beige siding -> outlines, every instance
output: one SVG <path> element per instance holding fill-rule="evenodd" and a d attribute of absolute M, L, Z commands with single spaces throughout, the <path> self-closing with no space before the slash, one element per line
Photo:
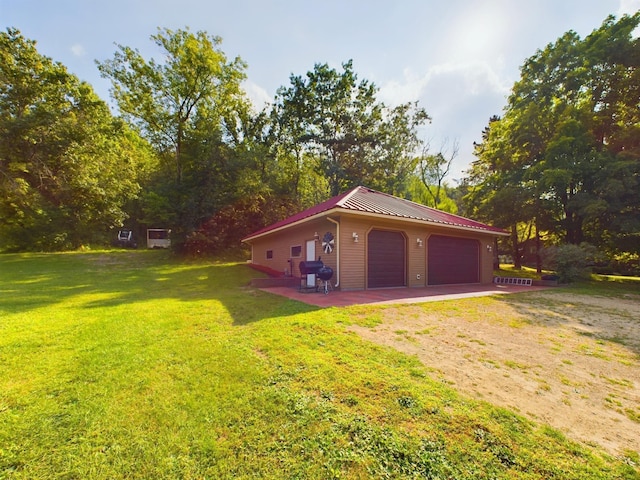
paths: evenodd
<path fill-rule="evenodd" d="M 480 241 L 480 254 L 481 258 L 480 269 L 480 282 L 483 284 L 491 284 L 493 281 L 493 258 L 494 254 L 493 250 L 494 246 L 494 237 L 490 236 L 479 237 Z"/>
<path fill-rule="evenodd" d="M 344 290 L 361 290 L 366 288 L 366 235 L 369 227 L 369 223 L 358 218 L 350 218 L 344 216 L 340 218 L 340 246 L 341 250 L 340 255 L 341 262 L 340 279 L 340 288 Z M 358 235 L 358 240 L 356 243 L 353 236 L 354 233 Z"/>
<path fill-rule="evenodd" d="M 266 266 L 275 270 L 299 276 L 299 262 L 306 260 L 306 241 L 313 240 L 316 232 L 319 238 L 316 244 L 316 257 L 321 256 L 323 262 L 334 269 L 334 285 L 339 279 L 339 288 L 345 290 L 361 290 L 367 288 L 367 235 L 372 229 L 393 230 L 402 232 L 406 238 L 406 285 L 410 287 L 423 287 L 428 284 L 426 261 L 429 235 L 436 234 L 477 239 L 480 244 L 480 283 L 491 284 L 493 277 L 493 252 L 488 250 L 487 245 L 493 249 L 493 236 L 478 232 L 468 232 L 435 225 L 425 225 L 399 220 L 369 217 L 361 215 L 345 214 L 331 217 L 340 223 L 338 238 L 336 225 L 324 218 L 286 229 L 252 241 L 252 261 L 257 264 Z M 326 232 L 331 232 L 336 238 L 336 245 L 332 253 L 326 255 L 322 250 L 322 238 Z M 301 246 L 301 257 L 290 259 L 291 247 Z M 266 250 L 273 250 L 273 259 L 266 259 Z M 358 235 L 358 242 L 354 241 L 353 233 Z M 339 270 L 337 263 L 338 254 L 340 258 Z M 293 270 L 289 261 L 293 260 Z"/>
<path fill-rule="evenodd" d="M 403 233 L 407 240 L 406 250 L 407 260 L 406 272 L 407 272 L 406 284 L 411 287 L 425 286 L 426 273 L 425 245 L 419 246 L 416 239 L 425 237 L 424 231 L 418 225 L 414 226 L 392 221 L 386 221 L 382 219 L 368 219 L 358 216 L 353 217 L 344 215 L 341 219 L 341 232 L 342 242 L 341 265 L 342 269 L 340 285 L 342 289 L 366 289 L 367 270 L 367 250 L 366 245 L 368 233 L 374 229 L 399 231 Z M 353 240 L 353 232 L 358 234 L 359 239 L 357 244 Z"/>
<path fill-rule="evenodd" d="M 418 228 L 412 227 L 406 230 L 406 234 L 408 238 L 408 244 L 407 248 L 408 256 L 408 286 L 413 287 L 422 287 L 426 285 L 426 250 L 425 231 Z M 420 243 L 417 242 L 419 238 Z"/>
<path fill-rule="evenodd" d="M 316 257 L 321 256 L 322 262 L 336 270 L 336 250 L 329 254 L 325 254 L 322 249 L 322 238 L 326 232 L 330 232 L 336 237 L 336 226 L 324 218 L 317 221 L 290 228 L 252 241 L 252 263 L 268 267 L 279 272 L 286 272 L 295 276 L 299 276 L 299 261 L 306 261 L 306 241 L 314 240 L 314 236 L 317 232 L 319 238 L 315 243 Z M 291 248 L 295 246 L 301 246 L 301 252 L 299 257 L 291 258 Z M 267 259 L 265 255 L 269 249 L 273 252 L 273 259 Z"/>

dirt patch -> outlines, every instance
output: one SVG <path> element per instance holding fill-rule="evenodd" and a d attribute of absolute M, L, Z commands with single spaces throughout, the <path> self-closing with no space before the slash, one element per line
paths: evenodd
<path fill-rule="evenodd" d="M 463 393 L 513 410 L 533 420 L 545 422 L 575 440 L 602 447 L 616 455 L 628 450 L 640 452 L 640 297 L 634 295 L 615 299 L 544 291 L 515 297 L 497 297 L 385 308 L 375 313 L 380 323 L 374 327 L 352 326 L 351 328 L 365 339 L 415 355 L 439 377 Z"/>

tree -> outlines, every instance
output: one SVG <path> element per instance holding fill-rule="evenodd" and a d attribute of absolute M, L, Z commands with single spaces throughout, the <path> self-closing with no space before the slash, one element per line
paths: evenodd
<path fill-rule="evenodd" d="M 632 16 L 624 16 L 617 21 L 612 17 L 607 18 L 602 26 L 584 39 L 570 31 L 525 61 L 501 119 L 493 119 L 475 152 L 478 159 L 473 165 L 468 179 L 469 191 L 466 199 L 472 207 L 505 223 L 510 216 L 512 232 L 529 230 L 537 235 L 544 231 L 568 243 L 577 244 L 587 241 L 611 253 L 618 251 L 640 251 L 640 145 L 638 139 L 640 114 L 640 40 L 631 36 L 640 21 L 640 12 Z M 524 230 L 520 224 L 534 226 Z"/>
<path fill-rule="evenodd" d="M 514 87 L 507 111 L 515 114 L 536 104 L 539 115 L 536 121 L 546 125 L 535 159 L 549 167 L 549 172 L 540 178 L 542 188 L 537 191 L 544 198 L 551 198 L 557 205 L 557 224 L 567 242 L 578 243 L 585 240 L 613 251 L 622 247 L 640 251 L 640 238 L 632 232 L 640 230 L 639 186 L 640 172 L 640 151 L 638 137 L 640 118 L 640 40 L 631 36 L 640 21 L 640 11 L 632 16 L 623 16 L 617 21 L 609 16 L 599 28 L 582 40 L 572 31 L 524 62 L 521 79 Z M 615 180 L 623 171 L 625 180 L 619 183 Z M 535 174 L 547 169 L 543 167 L 531 170 Z M 634 242 L 624 242 L 630 238 L 636 238 Z"/>
<path fill-rule="evenodd" d="M 195 256 L 212 255 L 235 250 L 240 246 L 242 238 L 261 228 L 287 217 L 296 206 L 286 197 L 255 195 L 242 198 L 232 204 L 225 206 L 188 236 L 183 246 L 184 253 Z"/>
<path fill-rule="evenodd" d="M 138 51 L 126 46 L 119 45 L 113 59 L 97 63 L 102 76 L 111 80 L 113 85 L 111 92 L 124 118 L 137 127 L 156 149 L 160 153 L 169 155 L 173 159 L 175 179 L 178 184 L 182 181 L 185 160 L 183 149 L 185 142 L 193 136 L 198 122 L 205 122 L 222 136 L 237 140 L 237 112 L 246 108 L 246 100 L 239 84 L 245 77 L 244 70 L 246 66 L 239 57 L 228 63 L 223 52 L 217 48 L 222 40 L 200 31 L 194 34 L 187 29 L 174 31 L 167 29 L 158 29 L 158 34 L 151 36 L 155 44 L 163 50 L 165 61 L 161 63 L 152 60 L 146 61 Z"/>
<path fill-rule="evenodd" d="M 124 118 L 139 130 L 149 141 L 163 160 L 162 167 L 155 175 L 140 208 L 144 221 L 161 226 L 172 226 L 177 243 L 222 207 L 233 202 L 258 182 L 253 177 L 262 151 L 252 151 L 248 145 L 253 118 L 250 113 L 250 103 L 241 87 L 247 65 L 238 57 L 230 61 L 219 47 L 221 39 L 201 31 L 159 29 L 150 39 L 163 51 L 163 61 L 145 60 L 138 51 L 120 44 L 113 58 L 97 64 L 101 74 L 112 81 L 112 94 Z M 159 224 L 166 221 L 176 222 L 171 225 Z"/>
<path fill-rule="evenodd" d="M 488 127 L 483 131 L 483 142 L 475 144 L 475 154 L 478 158 L 472 165 L 465 182 L 468 189 L 464 199 L 470 215 L 511 231 L 510 241 L 512 255 L 516 268 L 521 268 L 521 244 L 529 238 L 522 238 L 523 229 L 518 226 L 524 223 L 529 223 L 532 217 L 531 185 L 526 181 L 525 172 L 519 165 L 521 158 L 509 134 L 515 132 L 509 119 L 495 116 L 490 119 Z"/>
<path fill-rule="evenodd" d="M 373 153 L 373 167 L 369 182 L 369 186 L 394 195 L 400 194 L 408 178 L 410 178 L 415 170 L 415 154 L 423 144 L 417 134 L 417 128 L 431 120 L 425 110 L 419 107 L 417 102 L 410 102 L 391 109 L 385 109 L 384 119 L 379 130 L 381 139 Z"/>
<path fill-rule="evenodd" d="M 446 140 L 438 153 L 432 154 L 428 153 L 428 146 L 424 148 L 422 156 L 418 159 L 418 174 L 429 196 L 429 200 L 425 204 L 434 208 L 438 208 L 444 188 L 443 181 L 448 174 L 453 160 L 457 157 L 459 150 L 459 145 L 457 141 L 454 142 L 450 152 L 447 153 Z"/>
<path fill-rule="evenodd" d="M 400 194 L 400 196 L 409 200 L 438 209 L 442 211 L 457 214 L 458 208 L 456 201 L 452 197 L 454 193 L 452 189 L 445 183 L 442 184 L 438 198 L 438 203 L 434 207 L 432 193 L 426 187 L 423 182 L 418 176 L 414 175 L 409 178 L 404 189 Z"/>
<path fill-rule="evenodd" d="M 358 184 L 364 184 L 393 193 L 412 171 L 414 152 L 420 144 L 416 131 L 416 127 L 429 120 L 427 113 L 413 102 L 390 109 L 376 100 L 377 87 L 365 80 L 359 82 L 351 61 L 342 65 L 343 71 L 339 72 L 325 64 L 316 64 L 314 70 L 303 76 L 290 76 L 291 87 L 278 89 L 273 116 L 278 119 L 277 140 L 282 148 L 290 152 L 297 161 L 298 169 L 302 161 L 314 161 L 313 169 L 327 181 L 330 195 L 336 195 L 342 191 Z"/>
<path fill-rule="evenodd" d="M 145 143 L 121 121 L 112 117 L 106 104 L 97 97 L 90 86 L 68 73 L 65 67 L 38 53 L 35 42 L 24 38 L 18 30 L 10 28 L 0 34 L 0 243 L 5 249 L 22 250 L 43 250 L 75 248 L 86 243 L 103 241 L 108 230 L 121 224 L 128 217 L 123 209 L 126 202 L 136 197 L 140 189 L 140 180 L 153 158 Z"/>

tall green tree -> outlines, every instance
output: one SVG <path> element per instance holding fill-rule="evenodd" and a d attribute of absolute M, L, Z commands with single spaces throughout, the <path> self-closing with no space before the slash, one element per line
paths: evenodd
<path fill-rule="evenodd" d="M 453 191 L 445 181 L 439 188 L 438 201 L 434 206 L 433 194 L 434 189 L 429 190 L 418 176 L 414 175 L 409 178 L 404 189 L 399 195 L 403 198 L 405 198 L 414 202 L 429 206 L 445 212 L 456 214 L 458 213 L 458 207 L 455 200 L 450 195 Z"/>
<path fill-rule="evenodd" d="M 376 99 L 377 87 L 366 80 L 359 81 L 351 61 L 342 65 L 343 69 L 341 73 L 325 64 L 318 64 L 304 76 L 290 76 L 291 86 L 278 89 L 274 110 L 278 123 L 277 141 L 296 158 L 298 169 L 303 161 L 313 161 L 315 171 L 327 181 L 330 195 L 335 195 L 355 185 L 364 184 L 393 193 L 398 190 L 408 175 L 413 172 L 415 152 L 421 143 L 417 135 L 417 127 L 427 122 L 429 118 L 425 111 L 414 103 L 409 103 L 392 108 L 388 108 Z"/>
<path fill-rule="evenodd" d="M 245 141 L 246 125 L 251 119 L 250 104 L 240 84 L 245 78 L 246 64 L 238 57 L 230 61 L 219 47 L 223 40 L 201 31 L 159 29 L 150 39 L 162 50 L 163 61 L 147 60 L 134 48 L 119 45 L 113 58 L 97 64 L 101 74 L 112 81 L 111 94 L 116 101 L 124 119 L 137 128 L 163 159 L 163 168 L 156 176 L 155 187 L 145 196 L 146 222 L 175 221 L 178 232 L 187 233 L 237 196 L 239 182 L 242 176 L 244 157 L 236 155 L 236 149 Z M 162 209 L 171 209 L 171 215 L 166 214 Z"/>
<path fill-rule="evenodd" d="M 609 251 L 640 251 L 640 150 L 639 146 L 640 102 L 640 41 L 631 34 L 640 22 L 640 12 L 632 16 L 624 16 L 616 21 L 614 17 L 607 18 L 601 26 L 584 39 L 570 31 L 525 61 L 501 119 L 490 124 L 490 132 L 476 151 L 478 159 L 471 169 L 469 183 L 471 187 L 467 200 L 477 206 L 485 204 L 499 211 L 499 204 L 494 199 L 508 194 L 517 213 L 512 216 L 512 222 L 536 224 L 535 232 L 545 230 L 569 243 L 589 242 Z"/>
<path fill-rule="evenodd" d="M 86 243 L 103 241 L 109 229 L 120 225 L 127 217 L 123 206 L 139 194 L 141 177 L 148 173 L 152 157 L 145 143 L 121 121 L 112 117 L 106 104 L 96 96 L 91 87 L 67 72 L 65 67 L 38 53 L 35 41 L 25 39 L 17 29 L 10 28 L 0 34 L 0 244 L 4 249 L 23 250 L 42 250 L 74 248 Z"/>
<path fill-rule="evenodd" d="M 529 59 L 523 68 L 522 78 L 514 87 L 509 108 L 519 109 L 524 105 L 535 102 L 548 125 L 543 140 L 542 165 L 538 172 L 550 170 L 541 177 L 542 194 L 552 198 L 561 214 L 556 220 L 567 243 L 578 243 L 585 240 L 611 250 L 631 247 L 640 252 L 640 208 L 640 153 L 637 137 L 640 120 L 640 41 L 632 36 L 640 21 L 639 12 L 632 16 L 624 16 L 616 21 L 614 17 L 607 18 L 600 27 L 582 40 L 571 31 Z M 635 241 L 623 243 L 630 238 Z"/>
<path fill-rule="evenodd" d="M 519 167 L 518 153 L 509 135 L 513 130 L 508 118 L 502 119 L 495 116 L 490 119 L 488 127 L 483 131 L 483 141 L 475 145 L 475 153 L 478 158 L 472 165 L 465 180 L 467 191 L 464 199 L 470 215 L 511 231 L 510 244 L 512 257 L 517 268 L 521 267 L 521 244 L 528 239 L 521 237 L 522 230 L 519 226 L 524 223 L 529 223 L 532 217 L 531 206 L 531 188 L 524 176 L 524 170 Z"/>
<path fill-rule="evenodd" d="M 226 56 L 218 47 L 222 41 L 219 37 L 211 36 L 201 31 L 192 34 L 189 29 L 181 30 L 160 29 L 151 39 L 163 52 L 163 61 L 145 60 L 137 49 L 120 45 L 113 58 L 97 64 L 102 76 L 112 81 L 111 94 L 116 101 L 124 119 L 136 126 L 158 151 L 171 157 L 176 183 L 182 181 L 185 159 L 183 153 L 184 144 L 192 137 L 199 122 L 207 121 L 216 133 L 234 139 L 238 138 L 237 123 L 239 110 L 244 109 L 246 100 L 240 87 L 246 65 L 239 57 L 228 63 Z"/>

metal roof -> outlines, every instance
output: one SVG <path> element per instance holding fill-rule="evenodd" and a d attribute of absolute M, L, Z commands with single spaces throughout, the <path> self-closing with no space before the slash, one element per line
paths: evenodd
<path fill-rule="evenodd" d="M 404 199 L 370 189 L 360 186 L 278 222 L 257 231 L 242 240 L 249 241 L 255 238 L 313 218 L 326 213 L 355 213 L 367 215 L 383 216 L 409 220 L 429 224 L 438 224 L 466 230 L 477 230 L 500 235 L 506 234 L 505 230 L 460 216 L 445 212 Z"/>

